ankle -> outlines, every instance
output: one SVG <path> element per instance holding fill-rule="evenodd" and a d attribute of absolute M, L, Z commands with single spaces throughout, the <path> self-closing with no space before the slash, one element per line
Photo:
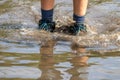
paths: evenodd
<path fill-rule="evenodd" d="M 55 21 L 47 20 L 41 20 L 43 19 L 39 20 L 39 23 L 55 23 Z"/>
<path fill-rule="evenodd" d="M 41 9 L 42 20 L 41 18 L 42 21 L 47 21 L 52 22 L 53 20 L 53 9 L 49 10 L 48 10 Z"/>
<path fill-rule="evenodd" d="M 73 20 L 74 20 L 76 24 L 84 24 L 85 18 L 85 16 L 79 16 L 75 14 L 73 16 Z"/>

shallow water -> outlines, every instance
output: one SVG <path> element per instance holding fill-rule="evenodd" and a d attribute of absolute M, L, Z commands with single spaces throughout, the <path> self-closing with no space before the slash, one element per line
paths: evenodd
<path fill-rule="evenodd" d="M 42 46 L 36 45 L 31 45 L 7 43 L 2 43 L 0 50 L 1 51 L 0 54 L 0 76 L 1 80 L 45 80 L 96 80 L 94 79 L 101 80 L 119 80 L 120 76 L 119 78 L 120 70 L 119 71 L 120 64 L 120 52 L 118 51 L 114 52 L 116 51 L 106 52 L 94 51 L 90 48 L 82 48 L 75 46 L 75 45 L 68 42 L 61 42 L 63 41 L 58 42 L 49 41 L 50 43 L 51 44 Z"/>
<path fill-rule="evenodd" d="M 100 1 L 102 0 L 95 1 L 93 0 L 89 1 L 89 5 L 86 17 L 87 30 L 88 32 L 86 36 L 78 36 L 76 37 L 68 35 L 62 35 L 58 34 L 61 32 L 62 34 L 64 27 L 65 29 L 65 25 L 70 25 L 73 21 L 72 22 L 72 17 L 73 9 L 71 5 L 72 5 L 72 1 L 67 2 L 64 0 L 60 0 L 62 1 L 56 0 L 56 2 L 54 16 L 55 22 L 57 22 L 57 26 L 55 26 L 59 29 L 56 29 L 56 34 L 52 34 L 40 35 L 39 31 L 35 31 L 38 26 L 38 21 L 40 18 L 40 3 L 38 3 L 38 0 L 32 1 L 33 0 L 23 1 L 15 0 L 11 1 L 7 0 L 0 3 L 4 2 L 5 5 L 4 6 L 1 4 L 0 19 L 0 34 L 1 32 L 0 38 L 1 40 L 6 41 L 19 42 L 24 41 L 28 43 L 29 42 L 38 42 L 38 45 L 40 41 L 44 39 L 43 36 L 49 37 L 59 40 L 62 38 L 62 40 L 66 40 L 70 41 L 75 42 L 78 44 L 86 45 L 91 47 L 96 46 L 106 47 L 107 46 L 114 46 L 118 48 L 120 47 L 120 26 L 119 28 L 120 22 L 120 10 L 119 6 L 120 2 L 119 0 L 106 0 Z M 12 29 L 19 29 L 17 30 L 10 30 Z M 12 34 L 17 34 L 15 35 Z"/>
<path fill-rule="evenodd" d="M 88 10 L 86 17 L 86 24 L 88 24 L 88 34 L 84 36 L 73 36 L 62 34 L 62 35 L 57 32 L 53 34 L 49 33 L 42 33 L 36 30 L 38 21 L 41 17 L 39 13 L 40 9 L 39 8 L 40 6 L 38 2 L 40 0 L 26 0 L 28 1 L 20 0 L 1 0 L 0 3 L 0 80 L 97 80 L 120 80 L 119 74 L 120 74 L 119 66 L 120 68 L 120 7 L 120 0 L 90 0 Z M 68 2 L 67 0 L 56 0 L 55 11 L 55 16 L 54 18 L 57 23 L 57 27 L 64 25 L 69 25 L 72 21 L 72 0 Z"/>

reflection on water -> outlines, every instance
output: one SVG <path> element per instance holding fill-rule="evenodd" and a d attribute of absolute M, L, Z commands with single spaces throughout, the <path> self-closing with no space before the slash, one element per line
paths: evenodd
<path fill-rule="evenodd" d="M 53 48 L 55 44 L 55 42 L 53 41 L 49 41 L 47 42 L 41 46 L 40 51 L 41 56 L 40 61 L 39 67 L 42 72 L 41 77 L 37 80 L 61 80 L 60 73 L 60 72 L 56 70 L 54 64 L 55 66 L 55 60 L 53 54 L 54 48 Z"/>
<path fill-rule="evenodd" d="M 48 44 L 47 42 L 45 46 L 45 43 L 42 47 L 41 45 L 40 54 L 41 54 L 40 63 L 39 67 L 42 72 L 41 76 L 39 80 L 78 80 L 82 79 L 83 80 L 87 80 L 87 78 L 86 74 L 89 74 L 86 71 L 88 57 L 86 56 L 78 56 L 78 54 L 82 54 L 82 53 L 84 54 L 85 53 L 85 49 L 84 48 L 80 48 L 74 45 L 74 47 L 72 44 L 72 48 L 76 53 L 77 54 L 73 53 L 73 55 L 76 57 L 72 57 L 69 61 L 70 62 L 62 62 L 60 63 L 56 62 L 55 57 L 53 55 L 55 43 L 55 41 L 48 41 Z M 67 66 L 68 63 L 70 65 L 71 63 L 71 66 Z M 63 67 L 61 66 L 64 65 Z M 78 75 L 75 75 L 76 74 Z"/>
<path fill-rule="evenodd" d="M 3 80 L 45 80 L 92 80 L 96 79 L 100 80 L 104 79 L 107 80 L 119 80 L 119 73 L 120 73 L 119 69 L 120 65 L 119 66 L 120 60 L 119 58 L 120 54 L 119 52 L 113 52 L 115 53 L 110 52 L 104 53 L 100 53 L 96 51 L 89 51 L 89 49 L 85 47 L 81 46 L 76 45 L 78 44 L 72 43 L 68 47 L 72 48 L 71 49 L 71 51 L 67 52 L 63 50 L 65 49 L 59 49 L 60 52 L 59 52 L 55 50 L 59 50 L 56 48 L 62 47 L 66 49 L 68 48 L 63 47 L 69 44 L 61 41 L 58 45 L 58 42 L 56 41 L 51 40 L 41 45 L 39 51 L 40 49 L 40 53 L 30 53 L 28 50 L 28 53 L 14 53 L 4 52 L 0 52 L 0 79 Z M 26 46 L 25 49 L 27 49 Z M 59 47 L 55 47 L 58 46 L 59 46 Z M 21 49 L 22 51 L 22 46 Z M 32 47 L 35 48 L 37 47 Z M 108 76 L 111 75 L 110 77 Z"/>

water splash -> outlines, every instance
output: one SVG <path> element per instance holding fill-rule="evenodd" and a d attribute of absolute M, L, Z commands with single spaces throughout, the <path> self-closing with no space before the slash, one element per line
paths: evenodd
<path fill-rule="evenodd" d="M 57 40 L 67 40 L 71 42 L 76 43 L 79 45 L 85 45 L 89 47 L 110 47 L 117 46 L 113 48 L 119 48 L 120 46 L 120 21 L 119 17 L 120 14 L 119 1 L 118 1 L 112 0 L 114 1 L 104 2 L 104 1 L 99 3 L 99 4 L 90 5 L 86 16 L 86 22 L 88 30 L 88 34 L 84 36 L 73 36 L 62 34 L 57 33 L 57 32 L 53 34 L 44 32 L 41 32 L 35 29 L 38 27 L 38 22 L 41 16 L 40 15 L 40 6 L 38 2 L 38 1 L 16 1 L 12 1 L 7 4 L 13 4 L 14 2 L 14 7 L 10 8 L 10 10 L 9 10 L 4 13 L 0 13 L 0 17 L 1 21 L 0 22 L 0 26 L 1 30 L 0 31 L 2 34 L 0 35 L 0 39 L 3 41 L 11 42 L 26 43 L 37 43 L 39 44 L 45 41 L 49 41 L 50 39 Z M 72 1 L 68 2 L 60 1 L 56 1 L 55 10 L 55 14 L 54 18 L 57 23 L 57 27 L 59 27 L 63 26 L 63 29 L 65 26 L 63 25 L 70 25 L 71 22 L 73 22 L 72 19 Z M 16 29 L 16 28 L 21 28 L 17 30 Z M 65 4 L 66 6 L 63 5 Z"/>

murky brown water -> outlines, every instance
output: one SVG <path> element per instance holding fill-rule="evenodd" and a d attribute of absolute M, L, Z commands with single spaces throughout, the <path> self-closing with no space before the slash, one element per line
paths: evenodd
<path fill-rule="evenodd" d="M 89 0 L 89 6 L 88 11 L 86 17 L 86 24 L 88 24 L 88 34 L 84 36 L 72 36 L 56 32 L 51 34 L 52 33 L 41 32 L 35 29 L 38 27 L 37 23 L 41 16 L 39 15 L 40 7 L 39 0 L 26 0 L 28 1 L 20 0 L 0 0 L 0 80 L 97 80 L 119 80 L 120 78 L 119 76 L 120 72 L 119 68 L 120 60 L 120 0 Z M 68 25 L 72 22 L 72 0 L 69 1 L 65 0 L 56 0 L 55 10 L 55 14 L 54 18 L 57 23 L 57 27 Z"/>

